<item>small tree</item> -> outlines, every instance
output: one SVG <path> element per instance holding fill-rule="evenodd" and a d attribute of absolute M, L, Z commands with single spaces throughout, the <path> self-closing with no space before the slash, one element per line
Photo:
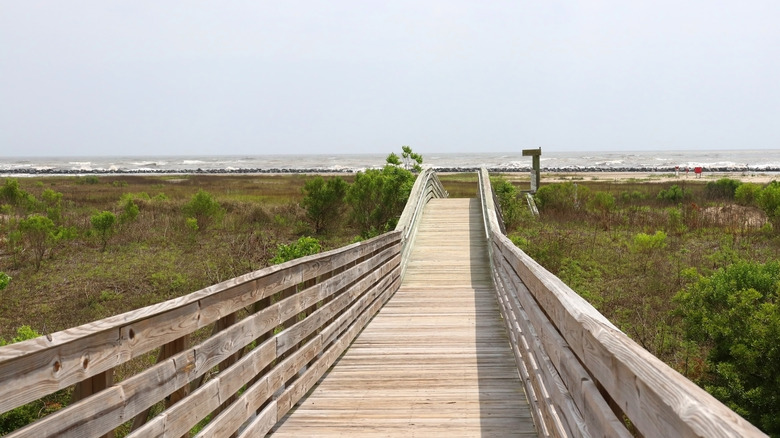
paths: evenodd
<path fill-rule="evenodd" d="M 349 188 L 346 195 L 346 201 L 351 207 L 351 220 L 360 230 L 362 236 L 367 237 L 387 231 L 395 226 L 409 196 L 415 178 L 412 173 L 400 167 L 388 164 L 382 170 L 372 169 L 357 174 L 353 183 Z"/>
<path fill-rule="evenodd" d="M 419 154 L 413 152 L 410 146 L 402 146 L 402 152 L 401 157 L 394 153 L 389 154 L 386 160 L 387 164 L 395 166 L 402 167 L 406 170 L 418 173 L 422 170 L 421 164 L 423 163 L 423 157 Z"/>
<path fill-rule="evenodd" d="M 306 209 L 307 217 L 314 228 L 315 233 L 318 233 L 329 228 L 341 218 L 345 204 L 344 200 L 348 186 L 344 180 L 338 177 L 328 179 L 327 181 L 320 176 L 314 178 L 306 181 L 302 190 L 304 197 L 301 203 L 304 209 Z"/>
<path fill-rule="evenodd" d="M 198 227 L 201 231 L 206 228 L 219 218 L 224 212 L 219 203 L 215 200 L 211 194 L 201 189 L 198 191 L 184 207 L 184 212 L 187 217 L 194 217 L 197 221 Z"/>
<path fill-rule="evenodd" d="M 113 233 L 116 217 L 112 212 L 104 211 L 91 216 L 91 223 L 93 227 L 99 234 L 101 238 L 102 246 L 101 252 L 106 250 L 108 240 Z"/>
<path fill-rule="evenodd" d="M 40 269 L 41 263 L 46 251 L 54 245 L 58 239 L 56 226 L 52 220 L 47 217 L 37 214 L 35 214 L 19 222 L 19 229 L 23 238 L 33 252 L 35 261 L 36 271 Z"/>
<path fill-rule="evenodd" d="M 413 172 L 418 173 L 422 170 L 423 157 L 419 154 L 413 152 L 410 146 L 402 146 L 402 156 L 404 164 L 405 169 Z"/>

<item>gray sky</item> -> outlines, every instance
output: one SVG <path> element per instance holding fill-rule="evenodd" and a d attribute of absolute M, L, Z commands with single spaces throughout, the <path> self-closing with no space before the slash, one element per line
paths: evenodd
<path fill-rule="evenodd" d="M 548 151 L 582 151 L 677 149 L 780 149 L 780 0 L 530 1 L 184 1 L 58 1 L 10 0 L 0 3 L 0 155 L 140 155 L 388 152 L 408 143 L 418 152 L 514 151 L 539 145 Z"/>

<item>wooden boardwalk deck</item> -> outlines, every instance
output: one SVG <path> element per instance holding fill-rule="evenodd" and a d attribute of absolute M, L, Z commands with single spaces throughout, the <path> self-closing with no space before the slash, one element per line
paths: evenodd
<path fill-rule="evenodd" d="M 479 202 L 475 199 L 434 199 L 426 206 L 402 286 L 307 397 L 286 417 L 273 433 L 273 437 L 390 436 L 416 437 L 441 436 L 517 436 L 524 437 L 537 436 L 527 402 L 499 312 L 492 284 Z"/>

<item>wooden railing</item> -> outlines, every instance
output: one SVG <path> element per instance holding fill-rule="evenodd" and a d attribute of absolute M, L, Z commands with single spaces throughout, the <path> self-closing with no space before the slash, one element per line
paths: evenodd
<path fill-rule="evenodd" d="M 635 435 L 650 437 L 756 437 L 765 435 L 713 397 L 631 340 L 574 291 L 520 250 L 500 231 L 488 172 L 482 168 L 479 177 L 480 191 L 486 233 L 491 243 L 491 263 L 502 315 L 506 324 L 520 374 L 525 381 L 529 400 L 532 404 L 536 423 L 541 436 L 604 436 L 627 437 Z"/>
<path fill-rule="evenodd" d="M 0 414 L 75 384 L 72 404 L 8 435 L 12 437 L 79 437 L 112 436 L 115 428 L 131 429 L 129 436 L 187 436 L 196 425 L 201 428 L 198 437 L 262 436 L 307 392 L 345 350 L 357 334 L 399 286 L 402 232 L 394 231 L 370 240 L 253 272 L 179 298 L 20 343 L 0 348 Z M 153 355 L 157 351 L 156 363 L 114 383 L 114 371 L 143 355 Z"/>
<path fill-rule="evenodd" d="M 402 277 L 405 272 L 406 264 L 409 258 L 409 253 L 413 245 L 419 222 L 422 216 L 423 209 L 428 202 L 434 198 L 443 198 L 448 196 L 438 177 L 432 168 L 426 168 L 420 173 L 416 179 L 407 202 L 396 227 L 396 231 L 401 231 L 403 244 L 402 251 Z"/>

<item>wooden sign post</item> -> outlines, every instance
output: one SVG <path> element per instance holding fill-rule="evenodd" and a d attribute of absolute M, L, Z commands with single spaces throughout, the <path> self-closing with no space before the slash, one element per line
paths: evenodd
<path fill-rule="evenodd" d="M 540 183 L 540 165 L 541 147 L 536 149 L 526 149 L 522 151 L 522 156 L 532 156 L 531 184 L 531 193 L 536 193 L 539 187 Z"/>

